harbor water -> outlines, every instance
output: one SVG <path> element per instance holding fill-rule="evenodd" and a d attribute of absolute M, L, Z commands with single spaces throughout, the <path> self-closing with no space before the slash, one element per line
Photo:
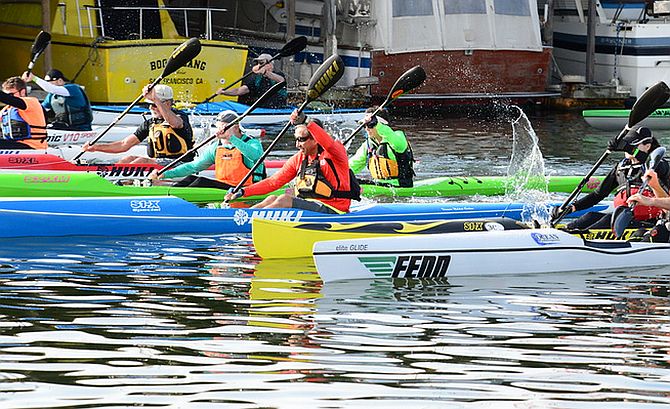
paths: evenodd
<path fill-rule="evenodd" d="M 0 408 L 432 408 L 665 408 L 670 402 L 670 328 L 669 269 L 592 272 L 494 277 L 466 277 L 436 280 L 387 280 L 322 283 L 310 259 L 273 262 L 257 258 L 249 235 L 179 235 L 116 237 L 26 238 L 0 240 Z M 408 133 L 418 162 L 415 168 L 419 177 L 506 175 L 515 143 L 509 118 L 487 117 L 428 119 L 398 118 L 394 124 Z M 611 133 L 593 130 L 576 114 L 550 114 L 528 118 L 539 142 L 545 174 L 584 175 L 604 151 Z M 605 174 L 622 154 L 614 154 L 596 174 Z M 294 149 L 288 136 L 278 151 L 289 153 Z M 655 133 L 666 146 L 670 141 L 669 131 Z"/>

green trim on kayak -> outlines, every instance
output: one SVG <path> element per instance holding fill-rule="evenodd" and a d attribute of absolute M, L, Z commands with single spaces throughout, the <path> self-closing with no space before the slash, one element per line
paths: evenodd
<path fill-rule="evenodd" d="M 95 173 L 81 172 L 64 173 L 60 172 L 42 173 L 8 173 L 0 174 L 0 196 L 5 197 L 107 197 L 130 196 L 175 196 L 194 203 L 222 202 L 226 192 L 221 189 L 162 186 L 149 186 L 117 185 L 101 177 Z M 508 177 L 489 176 L 487 177 L 441 177 L 417 181 L 413 188 L 401 188 L 370 185 L 363 185 L 363 195 L 367 197 L 380 196 L 407 197 L 436 197 L 486 195 L 504 195 L 507 190 L 512 189 Z M 550 192 L 571 192 L 583 178 L 578 176 L 549 176 L 547 187 Z M 596 177 L 589 181 L 583 190 L 585 192 L 590 191 L 599 185 L 603 177 Z M 526 184 L 527 188 L 544 189 L 545 183 L 544 179 L 536 179 Z M 285 189 L 280 189 L 273 194 L 282 194 Z M 258 196 L 245 199 L 261 199 Z"/>
<path fill-rule="evenodd" d="M 363 195 L 367 197 L 378 196 L 415 197 L 440 197 L 481 195 L 488 196 L 504 195 L 509 190 L 514 190 L 518 187 L 508 177 L 494 176 L 486 176 L 484 177 L 440 177 L 416 181 L 413 188 L 404 188 L 369 185 L 363 185 Z M 544 190 L 545 188 L 550 192 L 570 193 L 579 183 L 584 178 L 580 176 L 551 176 L 546 179 L 542 178 L 531 179 L 523 185 L 525 189 Z M 592 177 L 584 187 L 581 192 L 590 192 L 599 185 L 604 177 Z"/>
<path fill-rule="evenodd" d="M 586 110 L 582 111 L 582 117 L 598 117 L 621 118 L 628 118 L 630 114 L 630 109 L 603 109 L 601 110 Z M 670 108 L 659 108 L 650 114 L 649 117 L 670 117 Z"/>

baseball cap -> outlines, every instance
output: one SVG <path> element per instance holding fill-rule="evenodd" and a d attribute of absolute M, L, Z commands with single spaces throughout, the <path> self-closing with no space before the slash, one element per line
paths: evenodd
<path fill-rule="evenodd" d="M 216 121 L 228 123 L 230 123 L 239 117 L 235 111 L 230 110 L 226 110 L 219 113 L 216 118 Z"/>
<path fill-rule="evenodd" d="M 389 112 L 384 109 L 380 109 L 375 115 L 376 116 L 378 121 L 385 125 L 389 125 L 389 118 L 388 113 Z M 365 112 L 366 114 L 370 114 L 374 112 L 379 107 L 375 105 L 366 109 Z M 363 118 L 357 122 L 362 123 L 366 120 Z"/>
<path fill-rule="evenodd" d="M 56 69 L 50 69 L 46 74 L 44 78 L 45 81 L 50 81 L 59 79 L 63 79 L 64 81 L 68 81 L 67 80 L 64 75 L 60 70 Z"/>
<path fill-rule="evenodd" d="M 157 85 L 153 88 L 155 96 L 161 101 L 172 100 L 173 98 L 173 91 L 171 87 L 167 85 L 162 84 L 158 84 L 160 85 Z M 152 103 L 154 102 L 149 99 L 145 99 L 145 101 Z"/>
<path fill-rule="evenodd" d="M 624 138 L 624 140 L 627 144 L 635 146 L 643 143 L 645 144 L 652 143 L 653 137 L 651 130 L 647 127 L 642 126 L 640 127 L 631 129 Z"/>
<path fill-rule="evenodd" d="M 257 62 L 262 61 L 269 62 L 272 58 L 271 54 L 263 53 L 257 57 L 253 59 L 253 62 Z"/>

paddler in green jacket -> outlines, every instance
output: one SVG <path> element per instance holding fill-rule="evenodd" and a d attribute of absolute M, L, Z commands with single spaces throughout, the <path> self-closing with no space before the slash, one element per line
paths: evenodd
<path fill-rule="evenodd" d="M 372 106 L 366 110 L 366 115 L 363 120 L 367 136 L 365 140 L 353 156 L 349 160 L 350 169 L 356 174 L 367 167 L 372 177 L 372 183 L 379 185 L 406 187 L 412 187 L 414 174 L 413 165 L 414 160 L 411 147 L 403 131 L 395 131 L 389 126 L 388 115 L 385 110 L 380 110 L 376 115 L 372 115 L 378 106 Z M 369 181 L 358 179 L 365 183 Z"/>

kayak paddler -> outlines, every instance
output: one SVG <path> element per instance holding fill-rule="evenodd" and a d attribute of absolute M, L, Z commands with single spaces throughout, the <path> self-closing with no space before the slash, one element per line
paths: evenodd
<path fill-rule="evenodd" d="M 147 85 L 142 89 L 145 100 L 149 105 L 151 113 L 151 118 L 147 119 L 136 129 L 134 133 L 121 140 L 108 143 L 84 144 L 83 151 L 90 152 L 123 153 L 147 139 L 147 157 L 133 156 L 125 156 L 117 163 L 157 163 L 165 166 L 192 148 L 194 144 L 193 133 L 187 114 L 173 107 L 173 89 L 165 84 L 159 84 L 149 90 Z M 193 161 L 194 153 L 183 159 L 185 161 Z"/>
<path fill-rule="evenodd" d="M 637 193 L 643 182 L 642 177 L 646 171 L 645 163 L 650 152 L 661 146 L 648 127 L 635 127 L 619 140 L 614 138 L 608 142 L 608 151 L 624 151 L 625 157 L 607 175 L 599 186 L 592 192 L 570 205 L 570 213 L 588 208 L 600 202 L 611 193 L 615 194 L 614 207 L 625 205 L 628 198 Z M 566 228 L 579 230 L 590 229 L 607 229 L 611 227 L 611 214 L 599 212 L 589 212 L 567 224 Z M 636 206 L 634 210 L 635 220 L 631 226 L 638 227 L 655 222 L 662 211 L 659 207 Z M 670 167 L 664 159 L 656 167 L 660 183 L 666 190 L 670 184 Z M 651 195 L 650 191 L 644 191 L 644 195 Z"/>
<path fill-rule="evenodd" d="M 349 168 L 346 149 L 342 143 L 333 139 L 316 120 L 307 120 L 305 115 L 295 110 L 291 115 L 290 119 L 295 128 L 295 142 L 298 152 L 291 156 L 280 170 L 269 178 L 241 189 L 235 193 L 229 190 L 224 200 L 229 201 L 240 197 L 266 194 L 280 188 L 295 179 L 294 194 L 286 193 L 278 196 L 270 195 L 252 208 L 294 208 L 332 214 L 345 213 L 349 211 L 351 200 L 360 200 L 360 189 L 353 174 Z"/>
<path fill-rule="evenodd" d="M 357 174 L 367 167 L 371 175 L 372 181 L 363 180 L 359 178 L 359 182 L 387 186 L 412 187 L 415 174 L 413 168 L 414 159 L 411 147 L 403 131 L 391 129 L 389 123 L 387 110 L 381 110 L 375 115 L 371 115 L 377 110 L 378 106 L 372 106 L 366 110 L 366 114 L 363 121 L 367 137 L 354 154 L 349 160 L 349 165 L 352 171 Z"/>
<path fill-rule="evenodd" d="M 217 141 L 209 145 L 194 161 L 182 164 L 163 173 L 160 178 L 172 178 L 185 177 L 180 181 L 172 186 L 185 187 L 210 187 L 228 190 L 238 184 L 261 157 L 263 153 L 263 148 L 260 141 L 246 134 L 245 130 L 238 123 L 226 130 L 225 126 L 239 117 L 233 110 L 226 110 L 218 114 L 216 120 L 217 133 L 216 133 Z M 246 187 L 267 177 L 265 167 L 262 163 L 254 172 L 253 178 L 247 178 Z M 193 175 L 210 167 L 215 164 L 215 180 Z M 158 179 L 158 171 L 154 170 L 149 176 L 150 179 Z"/>
<path fill-rule="evenodd" d="M 27 96 L 27 84 L 22 78 L 15 76 L 7 79 L 2 85 L 2 92 L 0 92 L 0 102 L 6 104 L 0 111 L 0 117 L 2 133 L 2 139 L 0 139 L 0 149 L 47 149 L 46 116 L 42 106 L 37 98 Z"/>

